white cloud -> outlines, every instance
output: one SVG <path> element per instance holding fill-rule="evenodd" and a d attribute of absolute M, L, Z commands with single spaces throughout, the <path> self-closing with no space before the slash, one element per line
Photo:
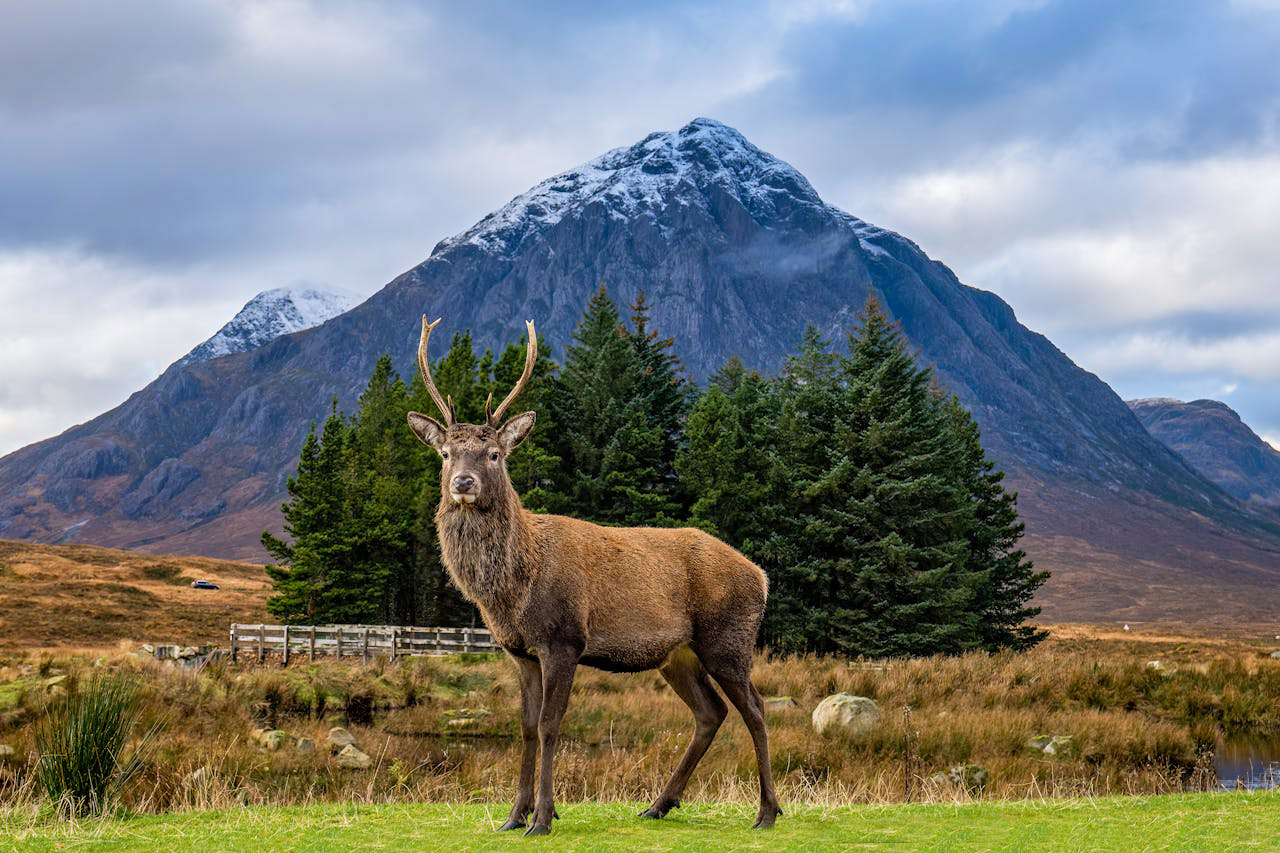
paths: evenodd
<path fill-rule="evenodd" d="M 1274 270 L 1280 269 L 1280 241 L 1275 240 L 1273 223 L 1280 221 L 1280 153 L 1241 154 L 1200 160 L 1123 164 L 1092 144 L 1053 150 L 1019 144 L 977 162 L 907 176 L 885 183 L 871 218 L 911 236 L 934 256 L 943 259 L 968 283 L 997 291 L 1012 303 L 1022 317 L 1049 331 L 1073 323 L 1121 326 L 1183 312 L 1248 306 L 1248 311 L 1280 310 L 1280 288 L 1273 287 Z"/>
<path fill-rule="evenodd" d="M 1259 334 L 1238 335 L 1209 341 L 1197 341 L 1174 335 L 1145 333 L 1121 335 L 1077 352 L 1075 356 L 1084 366 L 1102 375 L 1154 371 L 1172 375 L 1226 375 L 1264 382 L 1280 382 L 1280 331 Z M 1218 393 L 1229 394 L 1239 387 L 1239 382 L 1228 382 L 1218 385 Z"/>
<path fill-rule="evenodd" d="M 751 140 L 803 169 L 828 201 L 913 239 L 973 285 L 993 290 L 1080 363 L 1134 396 L 1227 393 L 1259 429 L 1280 430 L 1280 397 L 1258 384 L 1280 382 L 1279 365 L 1280 151 L 1266 0 L 1241 0 L 1226 14 L 1209 5 L 1160 18 L 1124 3 L 1107 12 L 1041 0 L 993 0 L 976 7 L 849 0 L 807 0 L 748 8 L 709 5 L 552 11 L 515 4 L 502 15 L 464 4 L 298 0 L 168 3 L 158 0 L 68 0 L 75 5 L 28 4 L 6 15 L 0 45 L 0 453 L 58 431 L 119 401 L 213 331 L 256 291 L 303 280 L 368 294 L 425 257 L 434 245 L 551 173 L 701 114 L 736 124 Z"/>

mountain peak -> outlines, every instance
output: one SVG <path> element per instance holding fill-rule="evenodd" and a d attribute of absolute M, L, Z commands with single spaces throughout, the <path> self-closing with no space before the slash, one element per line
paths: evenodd
<path fill-rule="evenodd" d="M 346 291 L 322 288 L 312 285 L 299 284 L 270 289 L 259 293 L 249 300 L 237 314 L 216 333 L 179 360 L 178 364 L 199 363 L 257 347 L 277 337 L 316 326 L 350 309 L 361 301 L 361 297 Z"/>
<path fill-rule="evenodd" d="M 1202 399 L 1184 402 L 1168 397 L 1129 401 L 1129 406 L 1149 433 L 1184 458 L 1193 469 L 1238 499 L 1280 508 L 1280 452 L 1256 434 L 1228 404 L 1216 400 Z"/>
<path fill-rule="evenodd" d="M 762 220 L 777 214 L 779 206 L 826 206 L 804 176 L 789 164 L 751 144 L 739 131 L 712 118 L 696 118 L 677 130 L 653 133 L 634 145 L 614 149 L 582 165 L 544 180 L 461 234 L 441 242 L 435 252 L 468 244 L 503 255 L 518 251 L 526 238 L 593 204 L 604 204 L 612 218 L 624 221 L 646 216 L 654 219 L 669 205 L 705 204 L 711 192 L 730 193 L 754 217 Z"/>

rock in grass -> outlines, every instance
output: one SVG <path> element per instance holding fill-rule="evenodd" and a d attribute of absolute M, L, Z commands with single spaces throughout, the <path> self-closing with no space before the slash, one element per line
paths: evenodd
<path fill-rule="evenodd" d="M 877 704 L 872 699 L 840 693 L 826 697 L 815 709 L 812 715 L 812 723 L 815 730 L 819 735 L 831 733 L 861 734 L 871 730 L 878 721 L 880 714 Z"/>
<path fill-rule="evenodd" d="M 1280 660 L 1280 651 L 1275 651 L 1270 654 L 1270 658 Z"/>
<path fill-rule="evenodd" d="M 334 760 L 338 766 L 351 769 L 366 769 L 372 765 L 372 758 L 351 744 L 347 744 L 336 756 Z"/>
<path fill-rule="evenodd" d="M 11 757 L 15 754 L 15 748 L 6 744 L 0 744 L 0 759 L 5 759 Z"/>
<path fill-rule="evenodd" d="M 331 752 L 338 753 L 348 746 L 355 746 L 356 742 L 355 738 L 351 735 L 347 729 L 339 726 L 335 726 L 330 729 L 327 738 L 327 742 L 330 748 Z"/>
<path fill-rule="evenodd" d="M 316 748 L 314 739 L 310 737 L 299 737 L 295 743 L 295 751 L 301 754 L 310 754 L 315 752 Z"/>
<path fill-rule="evenodd" d="M 985 789 L 989 781 L 989 771 L 984 766 L 971 765 L 956 765 L 944 772 L 933 775 L 930 780 L 938 784 L 950 784 L 962 788 L 971 795 L 979 794 Z"/>
<path fill-rule="evenodd" d="M 764 697 L 765 710 L 770 711 L 784 710 L 797 707 L 798 703 L 790 696 L 780 696 L 776 697 Z"/>
<path fill-rule="evenodd" d="M 1065 758 L 1074 756 L 1076 749 L 1073 735 L 1040 735 L 1029 739 L 1025 744 L 1028 751 L 1051 757 Z"/>
<path fill-rule="evenodd" d="M 277 751 L 283 747 L 288 741 L 292 739 L 291 735 L 284 731 L 278 729 L 267 732 L 262 741 L 263 747 L 269 751 Z"/>

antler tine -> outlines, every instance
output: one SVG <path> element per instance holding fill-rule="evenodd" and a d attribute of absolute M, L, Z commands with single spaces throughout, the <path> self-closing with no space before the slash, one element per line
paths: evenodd
<path fill-rule="evenodd" d="M 537 360 L 537 340 L 534 320 L 526 320 L 528 340 L 524 370 L 516 385 L 498 407 L 491 414 L 486 403 L 486 413 L 487 423 L 495 428 L 499 425 L 504 414 L 509 405 L 516 399 L 523 390 L 531 376 Z"/>
<path fill-rule="evenodd" d="M 451 399 L 448 404 L 443 400 L 431 376 L 428 357 L 428 343 L 431 332 L 441 321 L 442 317 L 431 323 L 427 322 L 425 313 L 422 318 L 422 329 L 418 354 L 418 365 L 427 390 L 444 418 L 446 428 L 454 426 L 455 418 Z"/>

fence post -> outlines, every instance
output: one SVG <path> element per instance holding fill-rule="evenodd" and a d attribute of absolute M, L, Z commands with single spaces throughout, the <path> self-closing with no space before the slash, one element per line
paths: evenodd
<path fill-rule="evenodd" d="M 230 630 L 230 658 L 233 663 L 236 662 L 237 653 L 236 632 L 236 624 L 232 623 Z"/>
<path fill-rule="evenodd" d="M 369 661 L 369 637 L 370 629 L 366 626 L 363 630 L 363 663 L 367 664 Z"/>
<path fill-rule="evenodd" d="M 287 667 L 289 660 L 289 641 L 290 643 L 289 629 L 290 625 L 283 625 L 283 641 L 282 666 Z"/>
<path fill-rule="evenodd" d="M 314 662 L 316 653 L 315 626 L 310 626 L 309 648 L 310 656 L 310 660 Z"/>
<path fill-rule="evenodd" d="M 340 626 L 335 628 L 336 656 L 340 660 L 342 656 L 342 630 Z"/>
<path fill-rule="evenodd" d="M 259 623 L 258 628 L 258 662 L 259 664 L 263 663 L 264 659 L 265 625 Z"/>

